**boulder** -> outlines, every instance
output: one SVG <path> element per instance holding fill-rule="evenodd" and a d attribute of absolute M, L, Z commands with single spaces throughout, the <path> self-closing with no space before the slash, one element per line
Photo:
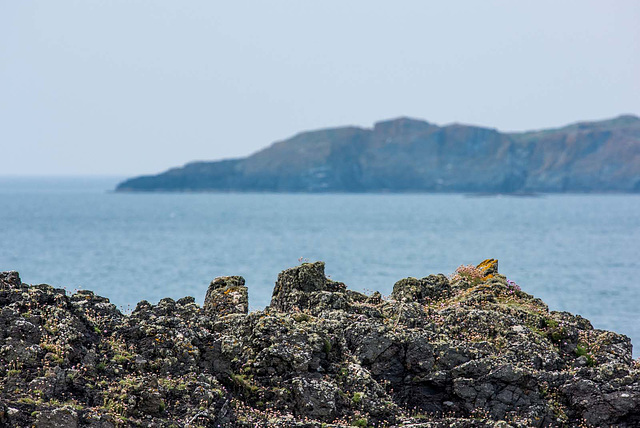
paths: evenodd
<path fill-rule="evenodd" d="M 247 314 L 248 310 L 248 291 L 243 277 L 239 276 L 229 276 L 225 277 L 218 277 L 212 281 L 206 293 L 204 304 L 204 311 L 211 316 L 222 316 L 232 314 Z"/>
<path fill-rule="evenodd" d="M 78 427 L 78 415 L 72 408 L 66 407 L 53 409 L 52 411 L 43 411 L 38 414 L 35 425 L 36 428 L 74 428 Z"/>
<path fill-rule="evenodd" d="M 5 272 L 0 272 L 0 288 L 20 287 L 21 283 L 19 273 L 15 271 L 7 271 Z"/>
<path fill-rule="evenodd" d="M 437 300 L 448 297 L 451 293 L 451 289 L 448 278 L 440 273 L 439 275 L 433 275 L 420 279 L 410 277 L 401 280 L 395 283 L 393 289 L 391 296 L 394 299 L 400 301 L 413 301 L 422 302 L 426 301 Z"/>
<path fill-rule="evenodd" d="M 334 282 L 328 280 L 325 275 L 325 266 L 324 262 L 316 262 L 312 263 L 305 263 L 299 266 L 285 270 L 279 274 L 273 292 L 270 308 L 275 310 L 284 312 L 307 309 L 311 309 L 313 297 L 324 291 L 335 291 L 338 287 L 330 287 L 329 284 Z"/>
<path fill-rule="evenodd" d="M 490 278 L 497 274 L 498 274 L 498 259 L 486 259 L 476 266 L 484 273 L 484 278 Z"/>

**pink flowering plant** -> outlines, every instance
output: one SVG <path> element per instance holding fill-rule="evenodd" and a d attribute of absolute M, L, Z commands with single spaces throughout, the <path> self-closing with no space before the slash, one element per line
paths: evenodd
<path fill-rule="evenodd" d="M 521 291 L 521 287 L 513 281 L 507 279 L 507 283 L 509 288 L 516 291 Z"/>
<path fill-rule="evenodd" d="M 483 271 L 475 266 L 471 265 L 462 265 L 457 268 L 455 273 L 450 278 L 452 282 L 466 281 L 472 284 L 472 285 L 476 285 L 482 282 L 484 275 Z"/>

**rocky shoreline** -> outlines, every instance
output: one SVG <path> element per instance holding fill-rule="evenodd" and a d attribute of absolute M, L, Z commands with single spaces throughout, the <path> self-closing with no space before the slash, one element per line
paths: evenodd
<path fill-rule="evenodd" d="M 361 294 L 325 277 L 323 262 L 309 263 L 283 271 L 278 277 L 270 306 L 261 311 L 248 313 L 248 290 L 242 277 L 218 277 L 210 285 L 202 308 L 192 298 L 162 299 L 156 306 L 142 300 L 130 315 L 122 314 L 109 300 L 84 289 L 72 295 L 48 285 L 24 285 L 17 272 L 0 272 L 0 380 L 0 427 L 106 427 L 127 426 L 156 427 L 374 427 L 605 426 L 640 427 L 640 364 L 632 359 L 630 340 L 625 335 L 594 329 L 586 318 L 552 310 L 499 273 L 496 259 L 478 265 L 459 268 L 455 276 L 433 275 L 420 279 L 408 278 L 398 281 L 389 297 Z"/>

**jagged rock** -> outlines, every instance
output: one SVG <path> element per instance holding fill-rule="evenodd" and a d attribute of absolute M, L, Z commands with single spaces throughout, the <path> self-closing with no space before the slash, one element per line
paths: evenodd
<path fill-rule="evenodd" d="M 65 407 L 57 408 L 50 411 L 45 411 L 39 412 L 35 424 L 36 428 L 74 428 L 78 427 L 78 415 L 73 409 Z"/>
<path fill-rule="evenodd" d="M 325 265 L 323 261 L 314 263 L 305 263 L 300 266 L 288 269 L 279 274 L 273 293 L 270 307 L 275 310 L 285 312 L 295 310 L 312 310 L 317 313 L 325 309 L 345 309 L 347 304 L 344 284 L 330 280 L 324 274 Z"/>
<path fill-rule="evenodd" d="M 334 383 L 325 381 L 321 378 L 317 378 L 306 376 L 292 379 L 293 390 L 293 394 L 295 402 L 295 410 L 298 415 L 304 415 L 314 419 L 317 418 L 324 420 L 335 417 L 338 405 L 337 404 L 339 390 Z"/>
<path fill-rule="evenodd" d="M 395 283 L 392 292 L 391 297 L 399 301 L 412 301 L 423 302 L 426 300 L 436 300 L 445 298 L 449 296 L 451 292 L 449 281 L 445 275 L 431 275 L 423 279 L 409 278 L 403 279 Z"/>
<path fill-rule="evenodd" d="M 485 279 L 490 278 L 494 275 L 498 274 L 498 260 L 494 259 L 487 259 L 478 264 L 477 268 L 483 272 Z"/>
<path fill-rule="evenodd" d="M 8 271 L 6 272 L 0 272 L 0 287 L 2 288 L 17 287 L 21 285 L 21 281 L 18 272 L 14 271 Z"/>
<path fill-rule="evenodd" d="M 315 427 L 327 426 L 416 427 L 640 426 L 640 363 L 632 360 L 630 339 L 622 335 L 594 329 L 587 319 L 564 312 L 550 312 L 543 302 L 525 293 L 498 272 L 496 259 L 468 268 L 455 282 L 440 274 L 398 281 L 389 300 L 376 293 L 369 296 L 345 288 L 344 284 L 326 279 L 323 262 L 307 263 L 280 273 L 269 308 L 247 314 L 247 290 L 241 277 L 218 278 L 211 283 L 202 309 L 192 297 L 159 300 L 157 306 L 142 300 L 128 317 L 120 313 L 107 299 L 83 290 L 71 296 L 48 285 L 27 286 L 15 272 L 0 273 L 0 426 L 87 427 L 146 426 L 167 427 L 179 420 L 186 426 L 227 427 Z"/>
<path fill-rule="evenodd" d="M 204 309 L 209 315 L 220 316 L 231 314 L 246 314 L 248 311 L 248 293 L 244 278 L 240 276 L 229 276 L 227 277 L 220 277 L 211 282 L 207 291 L 204 303 Z"/>

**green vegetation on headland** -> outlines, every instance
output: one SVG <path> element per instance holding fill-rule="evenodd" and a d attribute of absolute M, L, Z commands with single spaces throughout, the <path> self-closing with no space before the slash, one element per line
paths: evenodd
<path fill-rule="evenodd" d="M 455 124 L 446 126 L 439 126 L 423 121 L 405 118 L 376 123 L 373 129 L 346 127 L 304 132 L 284 141 L 278 142 L 246 158 L 217 161 L 194 162 L 156 175 L 131 178 L 119 184 L 116 191 L 238 191 L 261 192 L 448 192 L 529 194 L 537 192 L 640 192 L 640 118 L 628 115 L 604 121 L 578 123 L 561 128 L 520 133 L 504 133 L 494 129 Z"/>
<path fill-rule="evenodd" d="M 630 339 L 622 335 L 592 328 L 588 320 L 565 312 L 555 312 L 498 272 L 498 261 L 489 259 L 477 266 L 461 266 L 455 274 L 401 279 L 387 298 L 377 292 L 367 295 L 348 289 L 345 284 L 325 278 L 323 262 L 306 263 L 279 273 L 270 306 L 261 311 L 248 313 L 248 290 L 241 276 L 215 278 L 208 288 L 203 307 L 196 305 L 194 298 L 162 299 L 156 306 L 142 300 L 130 315 L 121 314 L 109 300 L 84 289 L 70 296 L 52 286 L 23 284 L 16 271 L 0 273 L 0 426 L 85 427 L 149 426 L 162 427 L 417 427 L 640 426 L 640 366 L 632 360 Z"/>

